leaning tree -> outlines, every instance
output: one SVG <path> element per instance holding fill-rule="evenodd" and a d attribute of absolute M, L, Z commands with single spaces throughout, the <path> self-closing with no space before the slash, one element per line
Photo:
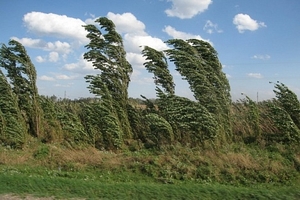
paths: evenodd
<path fill-rule="evenodd" d="M 40 137 L 42 133 L 41 128 L 41 107 L 40 109 L 38 90 L 36 85 L 36 81 L 37 77 L 36 70 L 34 66 L 23 45 L 17 41 L 13 40 L 9 40 L 9 47 L 3 44 L 0 50 L 1 67 L 5 69 L 13 92 L 16 96 L 18 105 L 25 120 L 28 125 L 29 125 L 28 130 L 29 133 L 36 137 Z"/>
<path fill-rule="evenodd" d="M 89 75 L 85 77 L 89 85 L 90 92 L 100 97 L 101 108 L 105 114 L 100 120 L 102 129 L 101 133 L 109 148 L 120 147 L 125 139 L 132 138 L 132 133 L 129 120 L 128 119 L 127 107 L 128 103 L 128 88 L 130 80 L 130 76 L 133 70 L 131 65 L 126 59 L 126 53 L 124 49 L 122 38 L 116 31 L 114 23 L 105 17 L 101 17 L 95 21 L 99 26 L 91 24 L 83 26 L 88 33 L 87 38 L 91 41 L 86 46 L 88 51 L 84 54 L 84 58 L 93 64 L 94 68 L 100 72 L 95 75 Z"/>

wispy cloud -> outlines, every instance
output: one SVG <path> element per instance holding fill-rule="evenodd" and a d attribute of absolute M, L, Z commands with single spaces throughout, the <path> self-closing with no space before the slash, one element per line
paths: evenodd
<path fill-rule="evenodd" d="M 224 31 L 220 29 L 219 29 L 217 24 L 214 24 L 212 21 L 208 20 L 207 19 L 205 26 L 204 25 L 203 30 L 210 34 L 217 33 L 221 33 Z"/>
<path fill-rule="evenodd" d="M 10 38 L 19 42 L 24 46 L 26 47 L 40 49 L 46 51 L 53 51 L 64 54 L 69 54 L 71 51 L 72 53 L 72 48 L 70 44 L 67 42 L 56 41 L 54 42 L 45 42 L 45 41 L 41 39 L 23 38 L 12 37 Z"/>
<path fill-rule="evenodd" d="M 55 81 L 55 78 L 49 76 L 43 75 L 41 76 L 37 79 L 44 81 Z"/>
<path fill-rule="evenodd" d="M 263 55 L 256 54 L 258 55 L 255 55 L 251 58 L 255 59 L 264 60 L 268 60 L 272 57 L 271 56 L 267 54 Z"/>
<path fill-rule="evenodd" d="M 254 78 L 259 79 L 263 78 L 263 75 L 260 73 L 248 73 L 247 76 L 251 78 Z"/>

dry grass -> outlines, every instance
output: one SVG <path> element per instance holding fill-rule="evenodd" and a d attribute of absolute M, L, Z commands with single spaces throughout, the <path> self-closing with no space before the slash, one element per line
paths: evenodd
<path fill-rule="evenodd" d="M 237 146 L 225 146 L 218 150 L 210 148 L 196 150 L 178 145 L 171 147 L 167 147 L 158 152 L 143 150 L 136 152 L 122 152 L 100 151 L 92 147 L 88 147 L 80 149 L 72 149 L 53 144 L 46 144 L 32 143 L 31 146 L 24 150 L 0 149 L 0 161 L 2 165 L 14 166 L 18 165 L 23 166 L 38 166 L 56 169 L 61 167 L 62 170 L 83 170 L 92 168 L 106 170 L 127 171 L 139 171 L 157 179 L 161 176 L 168 177 L 176 177 L 188 179 L 201 176 L 201 174 L 206 173 L 206 177 L 214 177 L 215 180 L 222 180 L 223 176 L 236 178 L 239 174 L 250 175 L 254 178 L 259 173 L 263 173 L 263 175 L 275 177 L 285 171 L 295 171 L 294 166 L 283 156 L 286 152 L 282 146 L 274 147 L 280 152 L 273 154 L 259 148 L 255 149 L 250 149 L 249 147 L 241 145 Z M 35 153 L 39 150 L 39 145 L 49 148 L 49 153 L 44 157 L 34 157 Z M 295 156 L 295 162 L 300 163 L 300 153 Z"/>
<path fill-rule="evenodd" d="M 0 164 L 7 165 L 21 165 L 30 161 L 32 157 L 33 156 L 29 153 L 22 151 L 18 151 L 6 149 L 1 149 L 0 152 Z"/>

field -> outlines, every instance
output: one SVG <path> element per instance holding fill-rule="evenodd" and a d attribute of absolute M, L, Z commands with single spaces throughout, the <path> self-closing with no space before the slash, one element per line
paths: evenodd
<path fill-rule="evenodd" d="M 45 197 L 52 199 L 181 199 L 300 199 L 299 174 L 289 169 L 289 164 L 282 165 L 289 160 L 281 160 L 280 154 L 273 153 L 274 160 L 270 159 L 270 155 L 263 155 L 267 152 L 256 150 L 256 161 L 259 163 L 252 163 L 254 158 L 245 152 L 252 153 L 246 147 L 239 149 L 239 153 L 229 152 L 223 154 L 215 153 L 211 150 L 206 150 L 200 153 L 190 151 L 192 149 L 176 146 L 176 152 L 169 148 L 157 152 L 145 150 L 134 152 L 119 152 L 101 151 L 91 148 L 69 149 L 58 146 L 33 143 L 24 150 L 18 150 L 1 147 L 0 160 L 0 194 L 8 199 L 13 199 L 13 196 L 30 199 Z M 291 175 L 283 175 L 282 172 L 290 170 Z M 225 171 L 226 166 L 228 168 L 227 173 L 222 175 Z M 204 165 L 202 166 L 196 169 L 196 165 Z M 223 167 L 225 160 L 227 164 Z M 264 168 L 267 163 L 271 163 Z"/>

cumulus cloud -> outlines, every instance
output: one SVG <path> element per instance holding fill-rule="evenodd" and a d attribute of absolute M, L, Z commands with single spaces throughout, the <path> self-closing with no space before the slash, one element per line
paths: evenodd
<path fill-rule="evenodd" d="M 251 58 L 256 59 L 265 60 L 269 60 L 271 57 L 272 56 L 265 54 L 267 55 L 255 55 Z"/>
<path fill-rule="evenodd" d="M 38 35 L 45 36 L 52 36 L 67 39 L 74 39 L 79 41 L 82 43 L 87 43 L 88 41 L 86 37 L 87 33 L 83 27 L 86 23 L 79 19 L 69 17 L 65 15 L 61 15 L 50 13 L 35 12 L 31 12 L 24 15 L 23 19 L 24 23 L 28 30 Z"/>
<path fill-rule="evenodd" d="M 141 68 L 140 69 L 144 68 L 143 62 L 144 64 L 146 60 L 145 59 L 142 55 L 143 54 L 130 52 L 126 54 L 126 58 L 128 61 L 133 67 L 133 68 L 137 69 Z"/>
<path fill-rule="evenodd" d="M 174 28 L 170 26 L 166 26 L 163 30 L 165 32 L 170 36 L 177 39 L 185 39 L 183 40 L 190 39 L 197 39 L 209 42 L 210 43 L 212 43 L 208 40 L 204 39 L 199 35 L 194 35 L 192 34 L 179 31 L 178 31 Z"/>
<path fill-rule="evenodd" d="M 107 15 L 108 18 L 113 21 L 116 26 L 117 31 L 123 35 L 123 39 L 124 45 L 126 52 L 137 53 L 141 53 L 142 48 L 140 47 L 145 46 L 149 46 L 158 50 L 162 50 L 167 48 L 167 46 L 161 39 L 154 37 L 151 36 L 145 32 L 145 27 L 144 23 L 140 21 L 131 13 L 116 14 L 111 12 L 110 11 Z"/>
<path fill-rule="evenodd" d="M 157 50 L 162 50 L 167 49 L 167 45 L 160 39 L 149 35 L 141 35 L 129 34 L 125 34 L 124 39 L 124 45 L 127 52 L 140 53 L 141 53 L 142 47 L 143 46 L 148 46 L 156 49 Z"/>
<path fill-rule="evenodd" d="M 212 0 L 184 0 L 186 1 L 180 0 L 167 0 L 172 2 L 172 6 L 171 9 L 169 9 L 165 10 L 165 13 L 170 17 L 177 17 L 181 19 L 187 19 L 191 18 L 200 13 L 204 12 L 212 2 Z"/>
<path fill-rule="evenodd" d="M 123 33 L 130 33 L 138 35 L 146 35 L 145 31 L 145 24 L 137 19 L 132 13 L 114 14 L 116 13 L 109 12 L 106 17 L 113 21 L 116 26 L 117 31 L 122 34 Z"/>
<path fill-rule="evenodd" d="M 263 75 L 260 73 L 248 73 L 247 76 L 253 78 L 259 79 L 263 78 Z"/>
<path fill-rule="evenodd" d="M 238 14 L 234 17 L 233 22 L 233 24 L 236 25 L 237 30 L 238 28 L 239 33 L 242 33 L 247 30 L 252 31 L 258 30 L 257 29 L 262 27 L 266 27 L 265 23 L 263 22 L 258 22 L 250 17 L 249 15 L 245 14 Z"/>
<path fill-rule="evenodd" d="M 217 33 L 221 33 L 224 31 L 220 29 L 219 29 L 217 24 L 214 24 L 212 21 L 208 20 L 207 19 L 205 26 L 204 25 L 203 30 L 210 34 L 212 34 L 216 32 Z"/>
<path fill-rule="evenodd" d="M 59 54 L 56 52 L 50 52 L 49 55 L 49 61 L 52 62 L 57 62 L 59 59 Z"/>
<path fill-rule="evenodd" d="M 35 61 L 39 63 L 46 62 L 47 60 L 47 59 L 41 56 L 37 56 L 35 59 Z"/>

